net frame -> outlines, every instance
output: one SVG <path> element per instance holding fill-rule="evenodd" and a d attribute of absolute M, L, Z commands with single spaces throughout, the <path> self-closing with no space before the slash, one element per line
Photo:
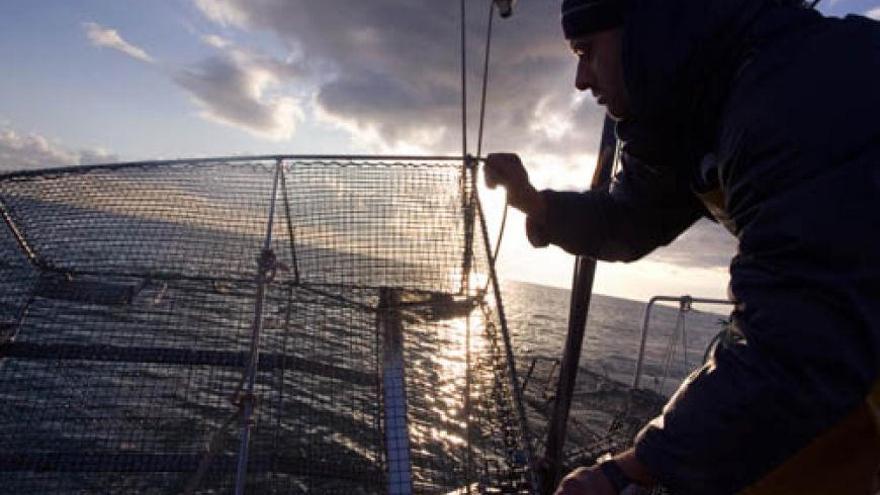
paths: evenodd
<path fill-rule="evenodd" d="M 0 294 L 4 333 L 0 351 L 0 393 L 25 405 L 24 411 L 1 416 L 8 436 L 0 469 L 18 477 L 3 490 L 60 493 L 76 491 L 69 478 L 118 491 L 182 489 L 186 492 L 230 491 L 232 465 L 238 460 L 245 473 L 242 488 L 277 493 L 313 490 L 352 493 L 332 455 L 322 457 L 313 437 L 304 448 L 283 435 L 261 434 L 266 423 L 285 433 L 320 430 L 336 406 L 348 404 L 327 435 L 345 437 L 331 443 L 361 459 L 343 469 L 364 493 L 393 491 L 388 451 L 379 432 L 388 431 L 380 398 L 379 367 L 389 341 L 379 336 L 377 313 L 404 322 L 402 357 L 407 364 L 440 354 L 464 335 L 464 372 L 444 383 L 461 401 L 438 408 L 425 401 L 441 376 L 405 374 L 407 433 L 420 455 L 411 456 L 410 491 L 444 493 L 452 490 L 513 493 L 533 491 L 528 430 L 517 418 L 519 390 L 497 282 L 488 253 L 488 237 L 475 186 L 476 162 L 455 157 L 270 156 L 113 164 L 0 175 L 0 206 L 5 226 L 0 242 L 5 258 Z M 79 388 L 108 403 L 120 398 L 119 376 L 128 377 L 129 412 L 155 402 L 141 420 L 161 419 L 171 397 L 196 391 L 212 412 L 196 419 L 206 424 L 181 445 L 148 433 L 124 446 L 132 422 L 107 414 L 99 429 L 94 411 L 43 418 L 80 433 L 70 445 L 51 445 L 61 434 L 40 423 L 29 432 L 21 421 L 64 408 L 76 400 L 60 392 Z M 212 449 L 218 438 L 231 435 L 230 418 L 241 419 L 242 431 L 255 427 L 248 451 L 258 452 L 242 462 L 242 450 Z M 188 335 L 180 329 L 220 325 L 234 329 L 231 342 L 214 335 Z M 404 191 L 416 220 L 394 217 L 391 210 L 401 204 L 394 191 Z M 371 208 L 364 209 L 346 190 L 373 190 Z M 265 332 L 255 346 L 271 352 L 228 351 L 252 343 L 258 325 Z M 229 172 L 222 180 L 240 185 L 235 191 L 218 193 L 217 171 Z M 350 171 L 340 194 L 339 184 L 325 183 L 329 172 Z M 259 453 L 290 451 L 314 448 L 298 457 L 308 462 Z M 382 290 L 396 290 L 397 303 L 380 310 Z M 331 240 L 345 243 L 348 252 L 332 254 L 320 248 Z M 262 399 L 250 392 L 227 394 L 250 380 Z M 93 330 L 60 328 L 87 317 Z M 163 327 L 161 338 L 143 330 L 146 321 Z M 135 395 L 145 375 L 159 385 Z M 395 218 L 391 230 L 370 220 L 379 211 L 379 219 Z M 375 332 L 346 333 L 340 322 Z M 357 357 L 376 364 L 373 370 L 358 369 Z M 292 409 L 304 425 L 284 424 Z M 490 278 L 488 285 L 470 283 L 477 273 Z M 434 192 L 444 200 L 418 208 Z M 340 384 L 361 389 L 361 395 L 337 390 Z M 312 345 L 306 358 L 289 349 Z M 44 381 L 45 391 L 33 391 L 34 376 Z M 295 390 L 308 391 L 307 400 L 294 400 Z M 250 403 L 254 420 L 238 412 Z M 153 302 L 151 308 L 130 309 L 140 301 Z M 199 248 L 215 254 L 214 258 L 195 256 Z M 184 375 L 166 371 L 172 366 L 186 367 Z M 112 331 L 123 320 L 131 332 Z M 173 211 L 181 214 L 174 223 L 165 221 Z M 208 233 L 219 229 L 224 233 L 220 241 Z M 316 486 L 315 478 L 337 482 Z M 400 253 L 415 263 L 399 263 Z M 171 447 L 175 455 L 155 454 Z M 174 240 L 175 250 L 161 249 Z M 102 372 L 115 379 L 98 380 Z"/>

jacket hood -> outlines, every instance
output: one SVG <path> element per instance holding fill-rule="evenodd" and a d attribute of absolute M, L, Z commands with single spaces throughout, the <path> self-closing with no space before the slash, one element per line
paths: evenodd
<path fill-rule="evenodd" d="M 726 95 L 730 80 L 745 59 L 751 42 L 749 33 L 754 22 L 768 10 L 779 5 L 771 0 L 632 0 L 625 22 L 623 36 L 623 56 L 624 78 L 635 119 L 651 123 L 666 122 L 678 118 L 703 120 L 700 114 L 711 113 L 719 106 Z"/>

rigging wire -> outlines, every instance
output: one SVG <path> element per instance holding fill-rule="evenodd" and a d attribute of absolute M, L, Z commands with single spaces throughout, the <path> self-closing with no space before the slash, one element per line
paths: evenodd
<path fill-rule="evenodd" d="M 466 493 L 470 495 L 471 491 L 469 482 L 473 465 L 473 452 L 471 419 L 472 415 L 471 404 L 471 367 L 472 363 L 471 354 L 471 328 L 470 313 L 465 318 L 465 387 L 463 401 L 466 428 L 465 435 L 466 444 L 465 483 L 467 488 Z M 461 0 L 460 4 L 461 56 L 462 111 L 462 157 L 463 161 L 462 178 L 463 191 L 469 165 L 467 142 L 467 95 L 466 72 L 466 0 Z M 468 294 L 470 290 L 469 278 L 470 274 L 473 238 L 471 225 L 471 235 L 465 247 L 466 264 L 462 273 L 462 286 Z M 469 218 L 472 226 L 473 218 L 473 213 L 465 216 L 465 228 L 467 232 Z M 474 190 L 471 197 L 471 203 L 476 196 Z M 471 171 L 472 176 L 476 171 L 475 166 Z M 468 197 L 463 194 L 463 200 Z"/>
<path fill-rule="evenodd" d="M 460 55 L 461 67 L 461 116 L 462 120 L 461 124 L 462 130 L 462 156 L 463 160 L 467 161 L 468 148 L 467 143 L 467 94 L 466 71 L 466 15 L 465 0 L 461 0 L 460 5 L 461 35 L 461 51 Z"/>
<path fill-rule="evenodd" d="M 478 161 L 482 158 L 482 146 L 484 131 L 485 115 L 489 69 L 493 21 L 495 9 L 495 0 L 489 2 L 489 11 L 487 24 L 483 70 L 480 107 L 479 122 L 477 140 L 477 151 L 476 156 Z M 494 264 L 499 252 L 506 224 L 509 208 L 509 204 L 505 196 L 505 205 L 503 211 L 495 246 L 491 253 L 487 253 L 490 257 L 490 263 Z"/>
<path fill-rule="evenodd" d="M 492 30 L 495 7 L 494 1 L 490 1 L 486 35 L 481 94 L 479 121 L 477 141 L 477 151 L 476 156 L 478 160 L 481 158 L 483 134 L 484 130 L 485 112 L 487 92 L 489 63 L 490 59 L 490 53 Z"/>

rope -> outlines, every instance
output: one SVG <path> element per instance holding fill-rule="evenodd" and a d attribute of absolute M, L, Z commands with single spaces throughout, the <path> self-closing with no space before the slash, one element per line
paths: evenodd
<path fill-rule="evenodd" d="M 538 482 L 533 467 L 534 454 L 531 443 L 531 434 L 517 372 L 509 329 L 507 325 L 494 263 L 489 265 L 490 276 L 496 301 L 496 309 L 500 324 L 511 383 L 513 397 L 523 437 L 523 444 L 526 466 L 528 466 L 528 479 L 532 493 L 538 493 Z M 485 247 L 488 251 L 490 242 L 484 216 L 479 197 L 475 196 L 476 207 L 480 220 L 480 224 Z"/>
<path fill-rule="evenodd" d="M 500 249 L 502 241 L 503 236 L 505 231 L 506 222 L 508 215 L 509 205 L 506 199 L 505 204 L 499 229 L 494 250 L 491 256 L 490 263 L 494 266 L 498 256 Z"/>

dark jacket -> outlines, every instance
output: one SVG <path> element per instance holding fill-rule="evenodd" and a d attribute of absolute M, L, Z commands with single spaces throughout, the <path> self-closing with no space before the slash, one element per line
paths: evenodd
<path fill-rule="evenodd" d="M 855 408 L 878 379 L 880 360 L 880 23 L 856 16 L 833 20 L 808 9 L 783 6 L 768 0 L 634 0 L 624 28 L 624 74 L 636 118 L 618 125 L 618 136 L 623 140 L 622 168 L 609 193 L 544 193 L 548 201 L 547 225 L 541 226 L 547 240 L 573 253 L 591 255 L 606 260 L 634 260 L 671 241 L 706 212 L 693 193 L 720 187 L 739 249 L 730 266 L 735 328 L 745 336 L 748 343 L 717 351 L 712 361 L 688 379 L 659 416 L 636 438 L 636 456 L 677 493 L 734 493 L 763 475 Z"/>

